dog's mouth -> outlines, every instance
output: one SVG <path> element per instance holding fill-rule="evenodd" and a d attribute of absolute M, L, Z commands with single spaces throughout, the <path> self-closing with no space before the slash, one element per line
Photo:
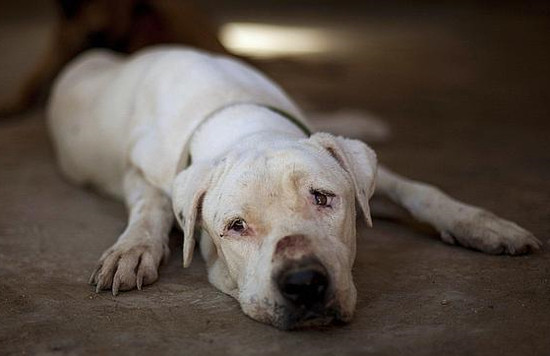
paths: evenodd
<path fill-rule="evenodd" d="M 315 328 L 342 325 L 348 323 L 351 318 L 342 314 L 339 308 L 333 307 L 322 307 L 320 306 L 311 308 L 295 307 L 290 307 L 286 305 L 276 306 L 276 311 L 270 323 L 281 330 L 294 330 Z"/>

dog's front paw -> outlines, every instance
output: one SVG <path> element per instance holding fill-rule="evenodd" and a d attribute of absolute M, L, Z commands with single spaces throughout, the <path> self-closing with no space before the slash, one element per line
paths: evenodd
<path fill-rule="evenodd" d="M 491 254 L 506 254 L 515 255 L 528 253 L 541 248 L 542 244 L 533 234 L 510 221 L 498 217 L 493 214 L 486 211 L 481 211 L 468 218 L 460 219 L 447 229 L 441 231 L 442 240 L 451 244 L 457 244 L 485 252 Z"/>
<path fill-rule="evenodd" d="M 90 277 L 89 283 L 96 286 L 96 292 L 106 289 L 112 289 L 112 294 L 116 296 L 120 290 L 124 291 L 136 288 L 141 291 L 142 286 L 150 284 L 156 281 L 158 277 L 158 268 L 163 257 L 167 258 L 168 250 L 167 246 L 161 244 L 139 243 L 123 241 L 115 244 L 103 253 L 98 265 Z"/>

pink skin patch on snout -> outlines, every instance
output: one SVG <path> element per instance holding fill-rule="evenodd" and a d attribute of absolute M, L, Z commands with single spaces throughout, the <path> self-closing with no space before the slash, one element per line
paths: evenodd
<path fill-rule="evenodd" d="M 290 235 L 283 238 L 277 243 L 274 254 L 274 258 L 284 258 L 295 259 L 310 253 L 310 240 L 303 235 Z"/>

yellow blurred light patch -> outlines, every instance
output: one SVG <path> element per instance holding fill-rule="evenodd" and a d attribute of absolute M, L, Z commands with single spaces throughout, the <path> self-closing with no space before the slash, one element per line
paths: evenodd
<path fill-rule="evenodd" d="M 334 41 L 331 41 L 331 35 L 328 31 L 317 28 L 300 27 L 253 23 L 227 23 L 221 29 L 221 41 L 228 49 L 237 54 L 259 57 L 270 57 L 300 55 L 312 55 L 326 53 L 334 49 Z"/>

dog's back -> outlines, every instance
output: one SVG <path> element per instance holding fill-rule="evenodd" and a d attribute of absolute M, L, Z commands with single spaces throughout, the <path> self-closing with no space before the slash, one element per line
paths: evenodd
<path fill-rule="evenodd" d="M 115 196 L 120 196 L 123 171 L 129 160 L 141 168 L 151 181 L 166 189 L 174 174 L 184 146 L 195 127 L 210 114 L 220 108 L 232 103 L 256 103 L 276 107 L 298 117 L 302 114 L 279 87 L 260 73 L 236 60 L 182 47 L 159 47 L 139 52 L 125 60 L 107 51 L 94 50 L 80 56 L 64 70 L 54 85 L 49 105 L 50 127 L 62 169 L 69 178 L 80 184 L 89 183 Z"/>

